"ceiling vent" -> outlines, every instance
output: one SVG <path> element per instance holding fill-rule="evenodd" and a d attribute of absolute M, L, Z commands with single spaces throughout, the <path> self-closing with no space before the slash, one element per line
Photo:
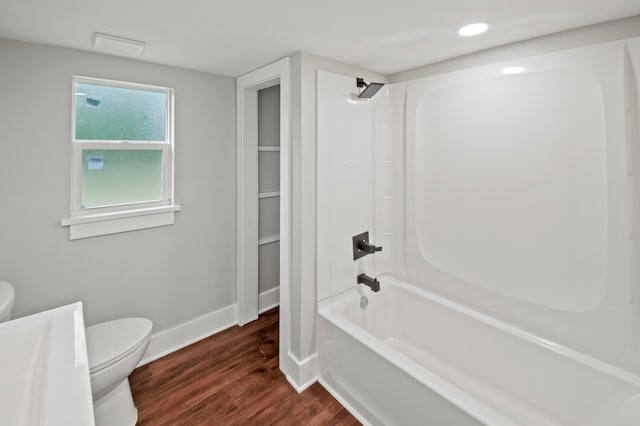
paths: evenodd
<path fill-rule="evenodd" d="M 138 41 L 115 36 L 101 33 L 94 33 L 94 42 L 93 44 L 94 48 L 108 54 L 133 57 L 138 56 L 146 46 L 146 43 Z"/>

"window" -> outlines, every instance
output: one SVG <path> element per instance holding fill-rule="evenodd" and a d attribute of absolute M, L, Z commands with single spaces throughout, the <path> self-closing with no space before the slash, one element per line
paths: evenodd
<path fill-rule="evenodd" d="M 74 239 L 171 224 L 174 220 L 174 212 L 181 209 L 173 201 L 173 90 L 169 88 L 74 76 L 72 93 L 71 216 L 62 220 L 62 226 L 71 226 L 70 237 Z"/>

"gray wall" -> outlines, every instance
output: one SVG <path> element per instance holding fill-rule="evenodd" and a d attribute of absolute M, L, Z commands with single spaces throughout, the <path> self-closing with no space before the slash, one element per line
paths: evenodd
<path fill-rule="evenodd" d="M 280 146 L 280 84 L 258 91 L 258 144 L 261 146 Z"/>
<path fill-rule="evenodd" d="M 154 321 L 156 332 L 235 303 L 235 178 L 235 79 L 104 55 L 0 39 L 0 258 L 0 279 L 12 282 L 16 289 L 15 316 L 22 316 L 76 301 L 83 301 L 87 325 L 128 315 L 146 315 Z M 60 228 L 60 219 L 69 216 L 70 196 L 71 75 L 89 76 L 166 86 L 175 88 L 175 186 L 176 200 L 184 209 L 176 215 L 176 223 L 171 226 L 69 241 L 67 228 Z"/>
<path fill-rule="evenodd" d="M 277 85 L 258 91 L 258 146 L 280 146 L 280 85 Z M 279 243 L 275 242 L 259 246 L 259 271 L 258 276 L 259 294 L 279 286 Z M 279 190 L 279 180 L 280 171 L 279 152 L 259 152 L 259 183 L 260 191 L 270 192 Z M 264 198 L 259 201 L 259 225 L 260 239 L 279 234 L 279 221 L 280 217 L 279 210 L 280 197 Z"/>

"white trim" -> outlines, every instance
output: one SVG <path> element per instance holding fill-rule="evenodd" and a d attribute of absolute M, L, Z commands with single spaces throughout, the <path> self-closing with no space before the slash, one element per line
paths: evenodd
<path fill-rule="evenodd" d="M 61 220 L 61 227 L 69 226 L 69 239 L 73 240 L 98 236 L 171 225 L 175 223 L 175 212 L 181 210 L 181 205 L 173 205 L 139 209 L 117 212 L 101 213 L 70 217 Z"/>
<path fill-rule="evenodd" d="M 279 330 L 279 367 L 286 375 L 296 369 L 289 355 L 291 348 L 291 172 L 292 165 L 291 142 L 292 99 L 291 94 L 291 58 L 285 58 L 242 76 L 236 79 L 237 99 L 237 247 L 236 255 L 238 322 L 243 325 L 257 318 L 258 304 L 258 287 L 257 278 L 258 224 L 257 205 L 258 201 L 257 174 L 257 91 L 280 83 L 280 307 Z"/>
<path fill-rule="evenodd" d="M 236 280 L 236 284 L 238 311 L 238 323 L 243 325 L 258 318 L 258 186 L 257 126 L 258 116 L 258 91 L 249 84 L 252 82 L 242 83 L 241 77 L 236 80 L 237 91 L 237 209 Z"/>
<path fill-rule="evenodd" d="M 286 374 L 286 378 L 290 385 L 295 389 L 297 393 L 301 393 L 314 384 L 317 380 L 315 379 L 311 380 L 308 382 L 301 385 L 299 385 L 293 380 L 291 376 L 287 375 Z"/>
<path fill-rule="evenodd" d="M 127 217 L 113 220 L 109 220 L 97 222 L 81 223 L 73 225 L 69 225 L 69 239 L 73 240 L 138 230 L 170 225 L 175 224 L 175 212 L 166 212 L 157 214 Z"/>
<path fill-rule="evenodd" d="M 163 331 L 153 334 L 148 348 L 138 366 L 139 367 L 227 329 L 237 324 L 237 306 L 236 304 L 211 312 Z M 260 313 L 270 310 L 279 305 L 279 287 L 275 287 L 260 294 Z"/>
<path fill-rule="evenodd" d="M 231 327 L 237 324 L 237 307 L 235 304 L 209 313 L 171 328 L 152 335 L 151 340 L 143 358 L 138 365 L 139 367 L 208 337 Z"/>
<path fill-rule="evenodd" d="M 269 244 L 280 241 L 280 236 L 276 235 L 276 236 L 265 237 L 265 238 L 258 240 L 258 244 L 259 246 Z"/>
<path fill-rule="evenodd" d="M 61 219 L 61 226 L 66 226 L 112 220 L 132 217 L 149 215 L 180 211 L 182 207 L 179 205 L 169 205 L 164 206 L 134 209 L 123 211 L 117 211 L 105 213 L 88 214 L 79 216 L 74 216 L 67 218 Z"/>
<path fill-rule="evenodd" d="M 289 358 L 294 364 L 295 371 L 291 372 L 295 374 L 289 374 L 285 373 L 287 380 L 299 394 L 315 383 L 318 379 L 318 359 L 315 353 L 301 361 L 296 359 L 296 358 L 293 354 L 289 353 Z"/>
<path fill-rule="evenodd" d="M 281 151 L 280 146 L 258 146 L 257 148 L 259 152 L 277 152 Z"/>
<path fill-rule="evenodd" d="M 258 314 L 258 281 L 257 277 L 258 229 L 258 218 L 257 151 L 262 148 L 271 149 L 277 147 L 258 147 L 257 132 L 257 102 L 258 90 L 280 84 L 280 148 L 281 163 L 280 196 L 280 211 L 281 229 L 289 229 L 289 175 L 290 159 L 286 157 L 290 149 L 290 59 L 286 58 L 237 78 L 237 159 L 238 163 L 237 178 L 238 192 L 237 203 L 238 219 L 237 246 L 237 287 L 238 319 L 240 324 L 245 324 L 256 319 Z M 281 245 L 281 274 L 284 275 L 284 281 L 288 281 L 289 261 L 288 241 Z M 286 262 L 284 269 L 282 262 Z"/>
<path fill-rule="evenodd" d="M 259 294 L 259 312 L 260 314 L 264 312 L 279 306 L 279 293 L 280 287 L 276 287 L 271 289 L 270 289 Z"/>
<path fill-rule="evenodd" d="M 181 210 L 179 206 L 174 205 L 174 142 L 175 138 L 174 119 L 174 92 L 172 88 L 129 82 L 79 76 L 72 76 L 71 129 L 71 154 L 70 217 L 62 219 L 62 226 L 70 226 L 70 240 L 76 239 L 174 224 L 174 212 Z M 132 141 L 76 140 L 76 84 L 89 84 L 158 92 L 166 95 L 166 114 L 165 141 Z M 162 150 L 162 199 L 147 202 L 87 208 L 82 208 L 82 152 L 86 149 L 134 150 Z"/>
<path fill-rule="evenodd" d="M 125 81 L 108 79 L 84 76 L 74 75 L 72 76 L 74 83 L 79 82 L 85 84 L 93 84 L 102 85 L 120 88 L 125 87 L 140 90 L 161 92 L 166 93 L 167 89 L 172 90 L 172 89 L 167 87 L 147 84 L 143 83 L 129 82 Z"/>

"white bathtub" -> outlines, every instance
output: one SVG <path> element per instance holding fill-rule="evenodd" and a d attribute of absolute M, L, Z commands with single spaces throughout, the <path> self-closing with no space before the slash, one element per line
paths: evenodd
<path fill-rule="evenodd" d="M 364 423 L 391 425 L 534 425 L 619 426 L 640 424 L 640 377 L 631 373 L 547 340 L 420 289 L 391 276 L 382 276 L 380 293 L 366 292 L 368 307 L 359 307 L 363 286 L 319 303 L 318 351 L 320 370 L 320 382 Z"/>

